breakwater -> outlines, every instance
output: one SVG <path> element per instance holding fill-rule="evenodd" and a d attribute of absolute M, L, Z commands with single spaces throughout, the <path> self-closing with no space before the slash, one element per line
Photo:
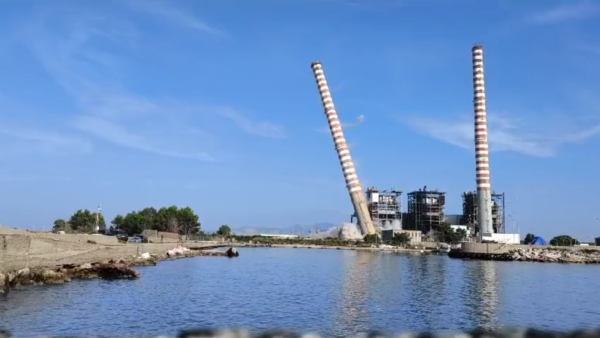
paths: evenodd
<path fill-rule="evenodd" d="M 240 255 L 235 248 L 231 248 L 226 251 L 203 250 L 199 249 L 194 250 L 180 246 L 160 254 L 154 254 L 146 253 L 107 260 L 101 262 L 85 263 L 80 265 L 70 264 L 63 264 L 52 268 L 38 267 L 31 268 L 27 267 L 14 271 L 0 273 L 0 293 L 7 293 L 13 288 L 18 288 L 29 285 L 60 284 L 71 281 L 73 279 L 89 279 L 93 278 L 114 279 L 123 279 L 136 278 L 141 274 L 131 267 L 138 266 L 144 266 L 155 265 L 160 261 L 171 259 L 186 258 L 200 256 L 217 256 L 236 257 Z"/>
<path fill-rule="evenodd" d="M 506 261 L 540 262 L 549 263 L 568 263 L 591 264 L 600 264 L 600 248 L 590 247 L 562 247 L 540 246 L 516 245 L 492 243 L 463 243 L 459 249 L 450 250 L 449 257 L 454 258 Z"/>

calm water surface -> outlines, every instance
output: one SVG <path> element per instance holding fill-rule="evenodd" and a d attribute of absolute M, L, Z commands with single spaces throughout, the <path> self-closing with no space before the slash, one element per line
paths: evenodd
<path fill-rule="evenodd" d="M 140 267 L 143 277 L 132 281 L 75 281 L 65 285 L 32 287 L 0 297 L 0 327 L 7 328 L 17 335 L 70 335 L 101 334 L 105 335 L 176 334 L 179 330 L 192 327 L 242 327 L 252 329 L 288 328 L 304 332 L 311 331 L 330 336 L 351 335 L 371 329 L 390 331 L 437 330 L 526 325 L 542 328 L 568 329 L 598 326 L 600 322 L 600 266 L 453 260 L 443 256 L 419 256 L 339 250 L 252 248 L 242 249 L 240 258 L 204 257 L 162 262 L 156 267 Z"/>

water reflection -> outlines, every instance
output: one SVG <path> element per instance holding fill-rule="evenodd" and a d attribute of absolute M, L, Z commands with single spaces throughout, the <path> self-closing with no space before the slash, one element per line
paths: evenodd
<path fill-rule="evenodd" d="M 280 327 L 306 332 L 315 331 L 326 337 L 351 335 L 371 329 L 390 331 L 456 330 L 477 327 L 492 328 L 502 325 L 528 325 L 556 329 L 570 329 L 597 326 L 600 316 L 594 291 L 600 288 L 600 266 L 573 266 L 554 264 L 454 260 L 444 256 L 412 256 L 404 254 L 337 250 L 273 249 L 246 249 L 240 259 L 230 260 L 206 257 L 163 262 L 155 267 L 141 268 L 143 277 L 137 280 L 108 282 L 99 280 L 75 282 L 64 286 L 35 287 L 13 292 L 6 298 L 0 297 L 0 326 L 11 329 L 16 336 L 103 334 L 109 336 L 176 334 L 178 330 L 193 327 L 243 327 L 256 330 Z M 560 308 L 560 318 L 555 312 L 546 310 Z"/>
<path fill-rule="evenodd" d="M 456 330 L 474 327 L 493 328 L 498 326 L 497 306 L 498 302 L 498 284 L 496 267 L 493 262 L 462 261 L 452 260 L 444 256 L 412 256 L 392 254 L 363 252 L 349 252 L 344 258 L 343 281 L 338 302 L 338 312 L 335 318 L 334 325 L 336 334 L 347 333 L 356 333 L 369 329 L 379 329 L 397 331 Z"/>
<path fill-rule="evenodd" d="M 370 314 L 365 304 L 370 297 L 373 290 L 370 284 L 375 274 L 374 265 L 378 265 L 375 260 L 377 253 L 358 251 L 345 251 L 343 259 L 344 270 L 343 275 L 343 282 L 340 288 L 337 304 L 337 312 L 334 320 L 335 336 L 349 335 L 354 335 L 370 329 Z"/>
<path fill-rule="evenodd" d="M 497 270 L 499 265 L 503 262 L 485 261 L 473 261 L 466 265 L 465 278 L 472 282 L 466 284 L 468 292 L 466 301 L 469 306 L 469 312 L 473 323 L 480 327 L 487 329 L 493 329 L 500 326 L 497 310 L 498 302 L 498 294 L 500 286 Z"/>

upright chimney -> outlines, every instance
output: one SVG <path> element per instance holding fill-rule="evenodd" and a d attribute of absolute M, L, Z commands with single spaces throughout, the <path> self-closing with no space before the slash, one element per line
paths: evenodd
<path fill-rule="evenodd" d="M 481 240 L 483 236 L 489 236 L 493 233 L 492 216 L 492 204 L 488 139 L 485 84 L 483 54 L 483 46 L 474 46 L 472 50 L 473 74 L 474 98 L 474 126 L 476 162 L 476 177 L 477 187 L 479 238 Z"/>
<path fill-rule="evenodd" d="M 333 102 L 330 90 L 327 83 L 322 66 L 320 62 L 313 62 L 311 65 L 319 91 L 327 120 L 344 176 L 347 188 L 363 235 L 371 235 L 376 233 L 374 226 L 369 214 L 360 181 L 359 180 L 352 159 L 350 155 L 350 151 L 345 139 L 340 121 Z"/>

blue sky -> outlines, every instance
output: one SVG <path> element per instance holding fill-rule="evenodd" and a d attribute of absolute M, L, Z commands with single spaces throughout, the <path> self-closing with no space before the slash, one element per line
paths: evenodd
<path fill-rule="evenodd" d="M 273 227 L 349 220 L 351 207 L 309 63 L 322 61 L 363 186 L 415 190 L 425 185 L 448 192 L 448 214 L 461 212 L 461 192 L 475 188 L 471 62 L 470 49 L 474 43 L 484 43 L 490 132 L 492 187 L 507 194 L 507 209 L 522 230 L 549 236 L 565 232 L 588 240 L 600 233 L 600 211 L 597 206 L 600 134 L 600 37 L 600 3 L 571 1 L 533 2 L 499 1 L 430 2 L 414 1 L 315 1 L 43 2 L 0 2 L 0 152 L 0 223 L 23 228 L 42 228 L 80 208 L 94 209 L 100 202 L 109 221 L 114 215 L 149 206 L 188 205 L 197 211 L 205 229 L 215 229 L 220 225 Z"/>

